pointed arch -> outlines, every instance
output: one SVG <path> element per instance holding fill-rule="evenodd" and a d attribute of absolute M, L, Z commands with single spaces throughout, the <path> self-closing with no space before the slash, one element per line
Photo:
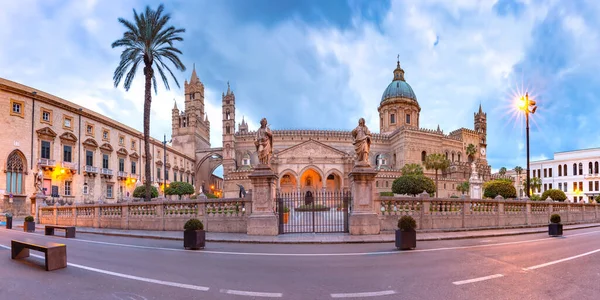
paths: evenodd
<path fill-rule="evenodd" d="M 25 193 L 24 186 L 23 188 L 24 175 L 26 175 L 27 163 L 26 158 L 23 153 L 19 150 L 14 149 L 7 157 L 7 162 L 5 167 L 6 181 L 6 194 L 15 194 L 20 195 Z"/>

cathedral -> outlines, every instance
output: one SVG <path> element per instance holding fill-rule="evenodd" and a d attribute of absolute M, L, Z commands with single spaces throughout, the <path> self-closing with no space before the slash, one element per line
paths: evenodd
<path fill-rule="evenodd" d="M 373 133 L 369 161 L 378 172 L 375 181 L 375 187 L 378 192 L 389 192 L 394 179 L 401 175 L 400 169 L 406 164 L 414 163 L 422 164 L 428 154 L 441 153 L 450 161 L 450 167 L 439 174 L 439 197 L 448 197 L 460 194 L 455 187 L 470 178 L 473 161 L 481 180 L 489 179 L 491 169 L 486 160 L 486 115 L 480 106 L 478 112 L 474 114 L 474 129 L 461 128 L 446 134 L 441 129 L 426 129 L 419 126 L 421 109 L 415 93 L 405 79 L 405 73 L 398 62 L 391 82 L 383 92 L 378 108 L 379 116 L 379 133 Z M 248 176 L 259 162 L 254 144 L 256 132 L 249 129 L 244 119 L 236 126 L 235 95 L 229 86 L 222 96 L 223 147 L 210 147 L 210 124 L 204 110 L 204 87 L 194 68 L 189 82 L 185 81 L 185 108 L 182 112 L 175 106 L 172 111 L 172 129 L 173 147 L 195 159 L 195 185 L 198 190 L 210 181 L 214 168 L 223 165 L 223 197 L 238 197 L 240 186 L 251 189 L 251 184 Z M 345 190 L 350 188 L 348 176 L 354 165 L 355 152 L 352 143 L 351 131 L 305 130 L 280 130 L 274 129 L 273 156 L 271 162 L 273 170 L 278 176 L 277 188 L 283 192 L 308 192 Z M 424 169 L 425 174 L 433 178 L 436 171 Z"/>

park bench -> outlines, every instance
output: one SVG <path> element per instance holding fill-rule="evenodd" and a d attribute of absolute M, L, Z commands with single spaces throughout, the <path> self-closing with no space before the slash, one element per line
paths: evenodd
<path fill-rule="evenodd" d="M 72 226 L 51 225 L 46 225 L 45 228 L 45 235 L 54 235 L 54 230 L 57 229 L 65 230 L 65 237 L 68 238 L 75 238 L 76 231 L 76 227 Z"/>
<path fill-rule="evenodd" d="M 11 253 L 12 259 L 19 259 L 29 257 L 29 249 L 43 252 L 45 255 L 45 267 L 46 271 L 50 271 L 67 267 L 66 244 L 61 244 L 49 242 L 41 242 L 39 243 L 28 240 L 24 241 L 11 240 Z"/>

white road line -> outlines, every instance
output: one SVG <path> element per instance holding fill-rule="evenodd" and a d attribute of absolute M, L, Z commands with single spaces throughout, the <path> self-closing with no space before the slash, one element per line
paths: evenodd
<path fill-rule="evenodd" d="M 495 274 L 493 275 L 482 277 L 471 279 L 460 281 L 456 281 L 452 283 L 455 285 L 459 285 L 477 282 L 483 281 L 491 279 L 503 277 L 505 275 L 499 274 Z"/>
<path fill-rule="evenodd" d="M 471 249 L 520 244 L 544 241 L 554 241 L 559 240 L 554 238 L 544 238 L 529 240 L 489 244 L 466 246 L 447 247 L 426 249 L 416 249 L 408 251 L 392 251 L 370 252 L 332 253 L 272 253 L 250 252 L 238 252 L 216 251 L 205 250 L 197 251 L 193 251 L 181 249 L 145 246 L 126 244 L 107 242 L 89 240 L 76 238 L 78 239 L 69 239 L 69 241 L 83 242 L 133 248 L 154 250 L 173 251 L 200 254 L 234 255 L 247 256 L 263 256 L 296 257 L 318 257 L 355 256 L 378 255 L 395 255 L 411 253 L 429 252 L 455 250 Z M 564 237 L 572 237 L 600 233 L 600 231 L 595 231 L 568 235 Z M 38 235 L 41 238 L 47 238 L 56 241 L 56 238 L 50 236 Z M 21 234 L 33 234 L 20 231 L 14 231 L 14 233 Z"/>
<path fill-rule="evenodd" d="M 254 297 L 260 297 L 279 298 L 283 296 L 283 294 L 282 293 L 278 293 L 258 292 L 247 291 L 233 290 L 221 289 L 220 292 L 223 293 L 233 295 L 247 296 Z"/>
<path fill-rule="evenodd" d="M 73 267 L 108 275 L 129 279 L 145 282 L 163 285 L 188 289 L 200 291 L 207 291 L 210 289 L 208 287 L 186 284 L 179 283 L 148 278 L 131 275 L 115 272 L 105 270 L 86 266 L 72 263 L 67 263 L 67 265 Z M 30 256 L 42 259 L 44 259 L 44 256 L 34 254 L 30 254 Z M 1 248 L 12 249 L 9 247 L 4 245 L 0 245 Z"/>
<path fill-rule="evenodd" d="M 388 290 L 384 291 L 370 292 L 350 293 L 341 293 L 331 294 L 332 299 L 333 298 L 359 298 L 370 297 L 383 296 L 396 294 L 396 291 L 392 290 Z"/>
<path fill-rule="evenodd" d="M 522 269 L 526 271 L 531 270 L 532 270 L 548 266 L 567 261 L 571 260 L 585 256 L 600 252 L 600 249 L 599 249 L 581 254 L 575 256 L 564 258 L 559 260 L 553 261 L 546 263 L 529 267 L 525 268 Z"/>

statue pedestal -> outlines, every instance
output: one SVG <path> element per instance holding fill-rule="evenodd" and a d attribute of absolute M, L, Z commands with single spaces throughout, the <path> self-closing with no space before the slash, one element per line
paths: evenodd
<path fill-rule="evenodd" d="M 30 211 L 32 216 L 33 215 L 34 216 L 34 220 L 39 224 L 40 223 L 37 206 L 38 203 L 42 204 L 46 197 L 44 194 L 40 193 L 36 194 L 35 194 L 30 197 L 31 206 Z"/>
<path fill-rule="evenodd" d="M 374 195 L 375 191 L 373 187 L 374 178 L 378 172 L 369 166 L 356 165 L 349 175 L 352 191 L 352 209 L 349 218 L 349 230 L 351 235 L 357 235 L 380 234 L 380 224 L 378 216 L 374 209 Z"/>
<path fill-rule="evenodd" d="M 248 218 L 247 225 L 247 234 L 252 235 L 266 235 L 271 236 L 278 235 L 279 231 L 278 224 L 278 218 L 275 211 L 276 182 L 278 177 L 268 165 L 258 165 L 252 173 L 248 176 L 253 184 L 252 193 L 252 212 Z"/>

